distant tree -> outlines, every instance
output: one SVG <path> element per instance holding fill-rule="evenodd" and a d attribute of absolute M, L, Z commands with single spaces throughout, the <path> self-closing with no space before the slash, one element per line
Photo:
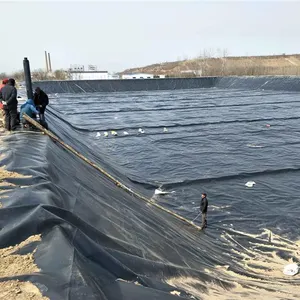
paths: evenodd
<path fill-rule="evenodd" d="M 227 49 L 223 49 L 222 56 L 221 61 L 222 59 L 221 71 L 221 75 L 224 76 L 226 75 L 226 67 L 227 63 L 228 51 Z"/>
<path fill-rule="evenodd" d="M 5 72 L 1 72 L 3 73 L 0 73 L 0 79 L 3 79 L 8 77 L 8 76 Z"/>
<path fill-rule="evenodd" d="M 64 70 L 62 69 L 56 70 L 52 73 L 53 72 L 46 72 L 45 70 L 41 69 L 31 70 L 31 76 L 33 81 L 54 80 L 67 80 L 71 79 L 71 77 L 70 70 Z M 10 75 L 4 72 L 0 73 L 0 80 L 4 78 L 14 78 L 17 82 L 24 81 L 25 79 L 24 72 L 25 71 L 21 70 L 15 72 L 11 74 Z"/>
<path fill-rule="evenodd" d="M 66 70 L 61 69 L 59 70 L 55 70 L 54 72 L 54 76 L 56 80 L 65 80 L 69 79 L 69 75 L 68 72 L 64 71 Z"/>
<path fill-rule="evenodd" d="M 20 70 L 21 71 L 14 72 L 11 77 L 12 77 L 17 81 L 23 81 L 25 80 L 24 73 L 24 72 Z"/>
<path fill-rule="evenodd" d="M 208 70 L 208 66 L 209 68 L 208 61 L 210 57 L 211 59 L 211 54 L 209 50 L 205 49 L 200 54 L 198 57 L 199 63 L 199 64 L 201 71 L 202 76 L 207 76 Z"/>
<path fill-rule="evenodd" d="M 221 48 L 217 48 L 216 52 L 216 56 L 220 58 L 220 56 L 221 58 L 223 53 Z"/>
<path fill-rule="evenodd" d="M 32 79 L 35 81 L 49 80 L 49 76 L 50 77 L 48 73 L 42 69 L 40 69 L 32 71 Z"/>
<path fill-rule="evenodd" d="M 66 80 L 71 80 L 72 78 L 71 71 L 69 68 L 66 72 L 65 70 L 66 78 Z"/>

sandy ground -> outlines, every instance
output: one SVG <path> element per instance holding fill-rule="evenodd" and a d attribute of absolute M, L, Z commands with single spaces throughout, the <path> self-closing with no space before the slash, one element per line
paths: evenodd
<path fill-rule="evenodd" d="M 2 249 L 0 249 L 0 278 L 11 277 L 19 275 L 23 275 L 35 273 L 40 271 L 34 262 L 33 254 L 36 250 L 30 253 L 23 255 L 14 254 L 19 250 L 31 243 L 36 242 L 41 240 L 40 235 L 35 235 L 30 237 L 18 245 L 13 246 Z M 0 282 L 0 299 L 11 300 L 50 300 L 42 295 L 39 290 L 36 286 L 29 282 L 23 282 L 16 280 L 12 280 L 8 281 Z"/>
<path fill-rule="evenodd" d="M 15 186 L 15 185 L 7 181 L 7 179 L 12 178 L 29 178 L 32 176 L 27 176 L 14 172 L 8 171 L 4 168 L 6 168 L 6 166 L 1 166 L 0 169 L 0 190 L 2 185 L 3 186 L 7 187 L 7 186 L 11 187 Z"/>
<path fill-rule="evenodd" d="M 4 126 L 4 116 L 2 108 L 0 111 L 0 128 L 3 128 Z"/>
<path fill-rule="evenodd" d="M 32 284 L 28 282 L 10 281 L 6 281 L 8 282 L 1 282 L 0 285 L 0 299 L 7 300 L 47 300 L 48 298 L 42 296 L 38 288 Z"/>
<path fill-rule="evenodd" d="M 284 266 L 290 263 L 297 262 L 300 256 L 300 241 L 291 241 L 273 233 L 266 229 L 261 234 L 253 235 L 241 232 L 235 232 L 245 237 L 255 238 L 257 242 L 250 242 L 248 246 L 241 246 L 239 250 L 232 250 L 238 258 L 232 258 L 232 261 L 243 270 L 245 271 L 245 275 L 235 272 L 229 266 L 217 266 L 211 269 L 205 269 L 205 272 L 213 278 L 217 278 L 223 281 L 224 286 L 215 283 L 213 280 L 204 282 L 197 278 L 181 277 L 169 278 L 166 282 L 179 289 L 182 289 L 194 296 L 204 300 L 235 300 L 239 299 L 260 300 L 290 300 L 299 299 L 300 295 L 300 286 L 299 284 L 300 274 L 293 276 L 285 276 L 282 271 Z M 231 234 L 227 234 L 222 237 L 226 242 L 233 245 L 238 243 Z M 286 259 L 279 256 L 280 252 L 286 254 Z M 265 237 L 266 235 L 272 243 L 268 243 Z M 231 284 L 231 288 L 227 287 Z"/>
<path fill-rule="evenodd" d="M 20 244 L 2 249 L 0 249 L 0 276 L 1 278 L 5 277 L 21 275 L 37 272 L 40 271 L 34 263 L 33 255 L 35 251 L 31 253 L 24 255 L 15 255 L 14 253 L 21 249 L 25 246 L 33 242 L 40 241 L 41 239 L 39 235 L 35 235 L 37 236 L 32 236 Z"/>

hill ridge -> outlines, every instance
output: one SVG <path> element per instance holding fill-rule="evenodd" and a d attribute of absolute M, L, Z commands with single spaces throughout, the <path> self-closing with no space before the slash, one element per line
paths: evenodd
<path fill-rule="evenodd" d="M 240 56 L 208 57 L 201 57 L 190 59 L 169 62 L 157 63 L 141 67 L 127 69 L 119 74 L 138 73 L 150 73 L 156 75 L 166 75 L 172 77 L 212 76 L 249 75 L 300 75 L 300 54 L 280 54 L 282 55 Z"/>

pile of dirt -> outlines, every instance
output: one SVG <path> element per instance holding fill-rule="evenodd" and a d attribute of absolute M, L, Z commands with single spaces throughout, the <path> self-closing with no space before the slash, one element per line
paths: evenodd
<path fill-rule="evenodd" d="M 41 241 L 40 235 L 36 235 L 30 237 L 18 245 L 13 246 L 2 249 L 0 249 L 0 277 L 5 277 L 21 275 L 28 274 L 35 272 L 40 272 L 34 262 L 33 254 L 35 253 L 35 249 L 32 254 L 31 252 L 25 255 L 19 255 L 13 254 L 33 242 Z"/>
<path fill-rule="evenodd" d="M 33 256 L 36 250 L 36 248 L 32 253 L 28 253 L 23 255 L 17 254 L 20 250 L 29 245 L 33 243 L 41 241 L 41 235 L 36 235 L 30 237 L 18 245 L 12 246 L 6 248 L 0 249 L 0 280 L 7 277 L 11 277 L 21 275 L 31 274 L 40 271 L 36 264 L 34 262 L 34 258 Z M 17 280 L 6 281 L 0 282 L 0 299 L 11 300 L 47 300 L 48 298 L 42 296 L 39 290 L 36 286 L 29 282 L 21 282 Z"/>

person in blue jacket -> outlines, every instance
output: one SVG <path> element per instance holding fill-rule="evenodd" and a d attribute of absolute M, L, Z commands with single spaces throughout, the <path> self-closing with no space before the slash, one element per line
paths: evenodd
<path fill-rule="evenodd" d="M 39 113 L 39 112 L 36 108 L 32 99 L 28 99 L 25 103 L 21 105 L 20 114 L 20 119 L 21 123 L 26 126 L 27 128 L 29 123 L 23 118 L 23 115 L 24 113 L 33 119 L 36 119 L 36 117 Z"/>

